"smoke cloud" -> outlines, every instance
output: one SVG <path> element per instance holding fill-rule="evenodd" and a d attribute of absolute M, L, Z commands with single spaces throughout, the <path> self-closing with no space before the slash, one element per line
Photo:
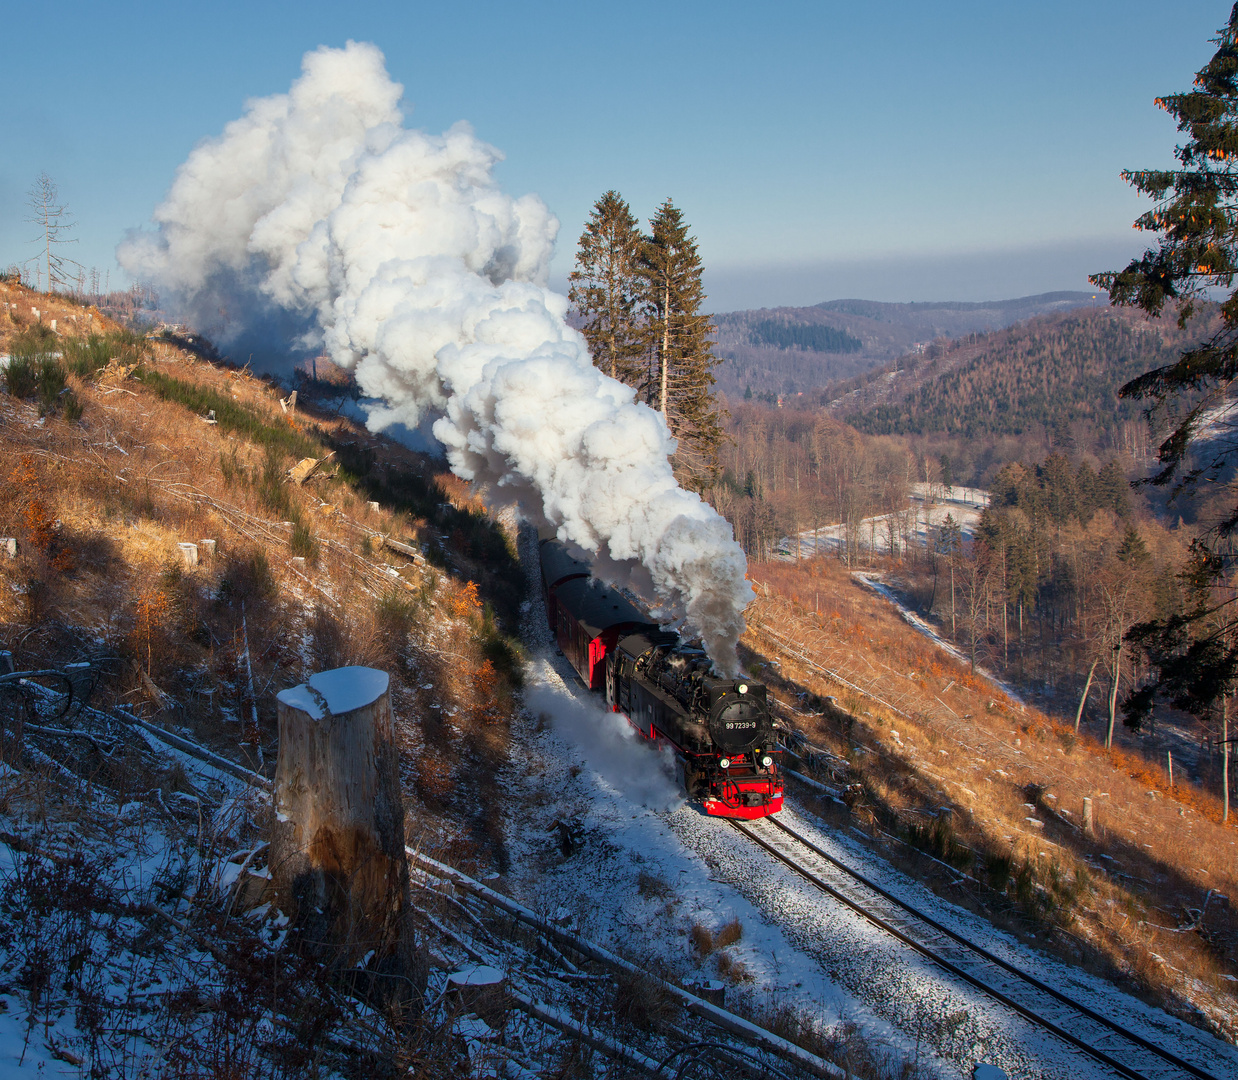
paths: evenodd
<path fill-rule="evenodd" d="M 349 42 L 345 48 L 309 52 L 289 93 L 251 101 L 244 115 L 191 153 L 153 217 L 154 227 L 124 240 L 117 255 L 127 272 L 157 285 L 168 305 L 227 344 L 265 339 L 290 360 L 321 350 L 354 373 L 362 392 L 383 402 L 368 414 L 373 431 L 398 422 L 414 429 L 428 415 L 455 474 L 480 486 L 493 506 L 517 505 L 526 517 L 594 557 L 596 574 L 633 587 L 698 633 L 719 669 L 734 674 L 743 610 L 752 597 L 744 557 L 727 522 L 697 496 L 678 487 L 667 461 L 675 446 L 661 415 L 634 400 L 634 392 L 593 367 L 583 337 L 566 324 L 567 300 L 544 285 L 559 223 L 536 195 L 514 198 L 499 191 L 492 172 L 502 155 L 461 122 L 439 136 L 403 127 L 402 88 L 391 80 L 376 46 Z"/>
<path fill-rule="evenodd" d="M 675 778 L 673 754 L 668 749 L 661 749 L 641 739 L 624 716 L 605 709 L 596 697 L 579 698 L 564 686 L 549 669 L 535 665 L 524 694 L 525 707 L 530 713 L 548 716 L 556 733 L 582 754 L 585 760 L 603 782 L 643 806 L 663 812 L 677 808 L 685 800 Z"/>

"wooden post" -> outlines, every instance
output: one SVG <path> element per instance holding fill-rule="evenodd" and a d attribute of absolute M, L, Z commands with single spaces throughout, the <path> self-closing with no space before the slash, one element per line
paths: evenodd
<path fill-rule="evenodd" d="M 1174 785 L 1173 776 L 1173 766 L 1172 751 L 1167 751 L 1168 768 L 1169 786 L 1172 791 Z"/>
<path fill-rule="evenodd" d="M 380 998 L 407 1002 L 419 1000 L 425 989 L 425 972 L 416 955 L 410 922 L 409 873 L 405 849 L 404 820 L 387 673 L 369 667 L 345 667 L 313 675 L 307 682 L 278 694 L 279 751 L 275 780 L 276 820 L 272 829 L 270 869 L 279 906 L 291 918 L 298 947 L 320 956 L 339 971 L 358 968 Z"/>
<path fill-rule="evenodd" d="M 1090 836 L 1094 835 L 1093 805 L 1091 797 L 1085 797 L 1083 800 L 1083 826 L 1085 834 Z"/>

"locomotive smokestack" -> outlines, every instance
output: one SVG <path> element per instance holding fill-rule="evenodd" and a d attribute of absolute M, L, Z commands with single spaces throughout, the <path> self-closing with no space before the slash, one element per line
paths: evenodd
<path fill-rule="evenodd" d="M 354 371 L 362 392 L 386 403 L 368 415 L 373 431 L 399 421 L 414 428 L 427 414 L 456 474 L 481 486 L 493 504 L 518 504 L 525 516 L 595 556 L 595 570 L 613 577 L 638 568 L 629 581 L 697 631 L 720 671 L 734 674 L 743 610 L 752 596 L 743 555 L 727 522 L 697 496 L 678 487 L 667 460 L 674 445 L 661 415 L 634 401 L 633 391 L 593 368 L 583 338 L 566 324 L 567 300 L 544 287 L 558 223 L 536 196 L 513 198 L 499 191 L 491 171 L 501 155 L 460 123 L 438 137 L 404 127 L 399 105 L 403 88 L 390 80 L 377 47 L 350 42 L 345 48 L 311 51 L 289 93 L 252 101 L 243 116 L 191 153 L 154 216 L 155 231 L 131 235 L 117 253 L 123 267 L 159 287 L 166 301 L 205 328 L 226 311 L 228 321 L 216 331 L 224 344 L 264 334 L 296 339 L 303 353 L 325 348 L 335 362 Z"/>

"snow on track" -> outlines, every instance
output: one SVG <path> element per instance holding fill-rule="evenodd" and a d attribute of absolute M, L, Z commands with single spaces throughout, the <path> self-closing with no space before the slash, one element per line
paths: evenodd
<path fill-rule="evenodd" d="M 720 820 L 683 801 L 668 808 L 655 774 L 665 775 L 658 753 L 638 741 L 627 746 L 634 757 L 619 769 L 607 744 L 593 732 L 573 729 L 599 710 L 563 658 L 555 656 L 537 590 L 531 587 L 523 634 L 531 652 L 530 683 L 536 685 L 538 709 L 549 717 L 559 696 L 566 718 L 544 724 L 534 712 L 514 726 L 513 774 L 527 790 L 510 802 L 521 823 L 510 828 L 514 890 L 539 911 L 564 910 L 584 933 L 619 950 L 659 958 L 683 977 L 695 974 L 686 932 L 695 921 L 715 930 L 734 916 L 744 925 L 743 940 L 730 951 L 750 969 L 753 993 L 808 1006 L 828 1024 L 844 1017 L 877 1043 L 918 1062 L 922 1074 L 956 1078 L 979 1062 L 997 1064 L 1014 1080 L 1111 1078 L 1116 1073 L 1023 1018 L 827 896 Z M 949 903 L 903 874 L 858 841 L 788 807 L 778 816 L 805 838 L 935 920 L 1065 994 L 1117 1019 L 1131 1030 L 1180 1054 L 1218 1078 L 1238 1075 L 1238 1052 L 1218 1039 L 1123 993 L 1104 980 L 1041 955 L 971 912 Z M 561 858 L 554 823 L 578 821 L 582 843 L 575 853 Z M 660 898 L 639 884 L 641 877 L 670 886 L 670 898 Z M 647 771 L 643 785 L 628 785 L 632 769 Z M 543 825 L 531 823 L 529 806 Z"/>

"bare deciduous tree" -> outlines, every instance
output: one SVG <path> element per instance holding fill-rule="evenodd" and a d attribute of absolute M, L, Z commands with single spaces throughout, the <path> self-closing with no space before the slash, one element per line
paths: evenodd
<path fill-rule="evenodd" d="M 45 171 L 38 176 L 28 193 L 27 204 L 31 214 L 24 220 L 39 227 L 41 233 L 30 242 L 40 244 L 42 251 L 26 262 L 35 264 L 37 283 L 41 285 L 45 273 L 47 292 L 64 290 L 73 284 L 82 268 L 80 264 L 64 256 L 59 249 L 64 245 L 77 242 L 67 234 L 76 226 L 67 207 L 59 202 L 58 186 Z"/>

